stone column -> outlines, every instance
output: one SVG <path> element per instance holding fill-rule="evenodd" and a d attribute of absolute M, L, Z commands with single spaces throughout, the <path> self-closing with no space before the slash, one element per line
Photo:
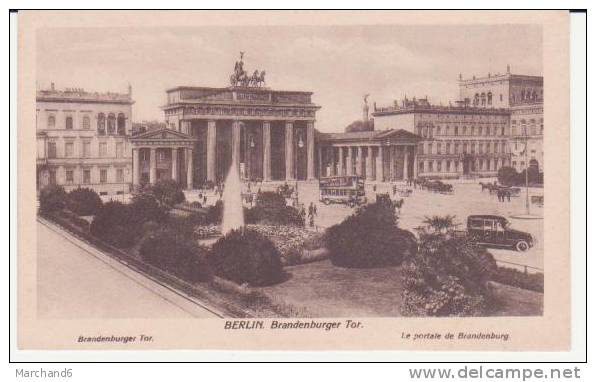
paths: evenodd
<path fill-rule="evenodd" d="M 207 180 L 214 182 L 216 179 L 216 120 L 210 120 L 207 124 Z"/>
<path fill-rule="evenodd" d="M 322 150 L 323 150 L 321 146 L 319 146 L 317 151 L 318 155 L 318 176 L 319 178 L 324 177 L 323 170 L 323 159 Z"/>
<path fill-rule="evenodd" d="M 192 190 L 193 188 L 193 151 L 190 147 L 186 150 L 187 170 L 187 189 Z"/>
<path fill-rule="evenodd" d="M 263 121 L 263 181 L 271 181 L 271 129 L 269 121 Z"/>
<path fill-rule="evenodd" d="M 356 172 L 356 175 L 361 176 L 362 174 L 363 157 L 363 153 L 362 146 L 358 146 L 357 150 L 358 156 Z"/>
<path fill-rule="evenodd" d="M 343 166 L 344 162 L 343 157 L 343 148 L 344 147 L 340 146 L 338 148 L 338 157 L 337 176 L 342 176 L 344 175 Z"/>
<path fill-rule="evenodd" d="M 294 171 L 294 139 L 293 122 L 286 122 L 285 127 L 285 162 L 286 180 L 295 180 Z"/>
<path fill-rule="evenodd" d="M 307 128 L 306 126 L 307 134 L 307 180 L 314 180 L 315 178 L 314 144 L 315 144 L 314 129 L 314 122 L 310 121 L 312 122 L 307 122 Z"/>
<path fill-rule="evenodd" d="M 373 146 L 369 146 L 367 149 L 366 164 L 366 176 L 367 180 L 374 180 L 373 173 Z"/>
<path fill-rule="evenodd" d="M 348 146 L 347 149 L 348 155 L 347 153 L 346 162 L 346 175 L 350 176 L 353 175 L 353 149 L 351 146 Z"/>
<path fill-rule="evenodd" d="M 389 146 L 389 177 L 389 181 L 393 181 L 395 178 L 395 146 Z"/>
<path fill-rule="evenodd" d="M 180 128 L 182 133 L 189 135 L 191 135 L 192 131 L 191 130 L 191 121 L 187 120 L 184 120 L 180 121 Z"/>
<path fill-rule="evenodd" d="M 150 184 L 155 184 L 156 180 L 156 148 L 152 147 L 151 149 L 150 147 Z"/>
<path fill-rule="evenodd" d="M 134 148 L 132 149 L 133 157 L 133 186 L 136 186 L 135 187 L 139 185 L 139 176 L 140 178 L 139 169 L 140 169 L 139 162 L 140 157 L 139 152 L 140 152 L 140 148 Z"/>
<path fill-rule="evenodd" d="M 383 171 L 383 146 L 378 146 L 378 152 L 376 160 L 376 181 L 383 181 L 384 176 Z"/>
<path fill-rule="evenodd" d="M 407 146 L 403 146 L 404 153 L 404 157 L 403 176 L 403 180 L 405 180 L 409 179 L 408 173 L 409 159 L 409 152 L 408 154 L 409 147 Z"/>
<path fill-rule="evenodd" d="M 232 125 L 232 163 L 235 167 L 237 171 L 239 171 L 240 149 L 240 130 L 241 126 L 240 121 L 234 121 Z"/>
<path fill-rule="evenodd" d="M 414 149 L 413 164 L 413 178 L 416 179 L 418 175 L 418 170 L 419 166 L 417 152 L 417 148 Z"/>
<path fill-rule="evenodd" d="M 172 180 L 178 182 L 178 148 L 172 148 L 171 151 L 171 155 L 172 175 Z"/>

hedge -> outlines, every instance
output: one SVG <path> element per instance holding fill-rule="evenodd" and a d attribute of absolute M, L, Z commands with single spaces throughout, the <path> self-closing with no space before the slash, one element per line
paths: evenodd
<path fill-rule="evenodd" d="M 68 193 L 67 205 L 69 209 L 78 215 L 82 216 L 95 215 L 102 205 L 102 201 L 98 194 L 93 190 L 89 188 L 77 188 Z"/>

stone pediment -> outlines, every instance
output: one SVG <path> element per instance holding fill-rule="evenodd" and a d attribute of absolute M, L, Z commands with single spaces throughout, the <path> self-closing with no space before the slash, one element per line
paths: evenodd
<path fill-rule="evenodd" d="M 193 141 L 196 139 L 189 135 L 170 129 L 165 128 L 157 130 L 153 131 L 150 131 L 136 135 L 130 138 L 131 141 L 137 141 L 156 140 L 165 142 L 170 141 L 175 141 L 177 142 L 183 140 Z"/>
<path fill-rule="evenodd" d="M 373 140 L 379 140 L 400 141 L 416 141 L 424 139 L 418 135 L 402 129 L 393 129 L 391 130 L 385 131 L 375 136 Z"/>

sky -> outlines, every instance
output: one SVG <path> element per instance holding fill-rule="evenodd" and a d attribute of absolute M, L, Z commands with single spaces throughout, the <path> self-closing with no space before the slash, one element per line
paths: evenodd
<path fill-rule="evenodd" d="M 505 73 L 508 63 L 515 74 L 542 75 L 542 30 L 538 25 L 457 25 L 301 26 L 193 27 L 151 28 L 46 28 L 39 31 L 37 37 L 37 88 L 49 88 L 52 81 L 57 88 L 83 88 L 89 91 L 127 92 L 129 82 L 133 90 L 133 120 L 164 120 L 161 105 L 165 104 L 165 90 L 177 86 L 227 87 L 240 51 L 244 51 L 244 67 L 249 72 L 265 70 L 267 86 L 276 90 L 313 91 L 313 101 L 322 107 L 317 114 L 316 128 L 324 132 L 342 131 L 349 123 L 362 117 L 363 94 L 370 94 L 369 104 L 376 102 L 379 107 L 390 105 L 396 99 L 428 96 L 431 102 L 447 104 L 458 99 L 458 77 L 460 73 L 466 78 L 485 76 L 489 73 Z"/>

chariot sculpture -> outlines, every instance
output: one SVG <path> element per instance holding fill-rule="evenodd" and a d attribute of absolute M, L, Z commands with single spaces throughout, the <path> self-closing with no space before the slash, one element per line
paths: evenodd
<path fill-rule="evenodd" d="M 265 77 L 266 73 L 264 70 L 260 72 L 257 70 L 254 71 L 252 75 L 249 75 L 243 66 L 243 58 L 244 52 L 240 52 L 240 60 L 236 61 L 234 71 L 230 78 L 230 82 L 231 86 L 236 87 L 265 87 Z"/>

